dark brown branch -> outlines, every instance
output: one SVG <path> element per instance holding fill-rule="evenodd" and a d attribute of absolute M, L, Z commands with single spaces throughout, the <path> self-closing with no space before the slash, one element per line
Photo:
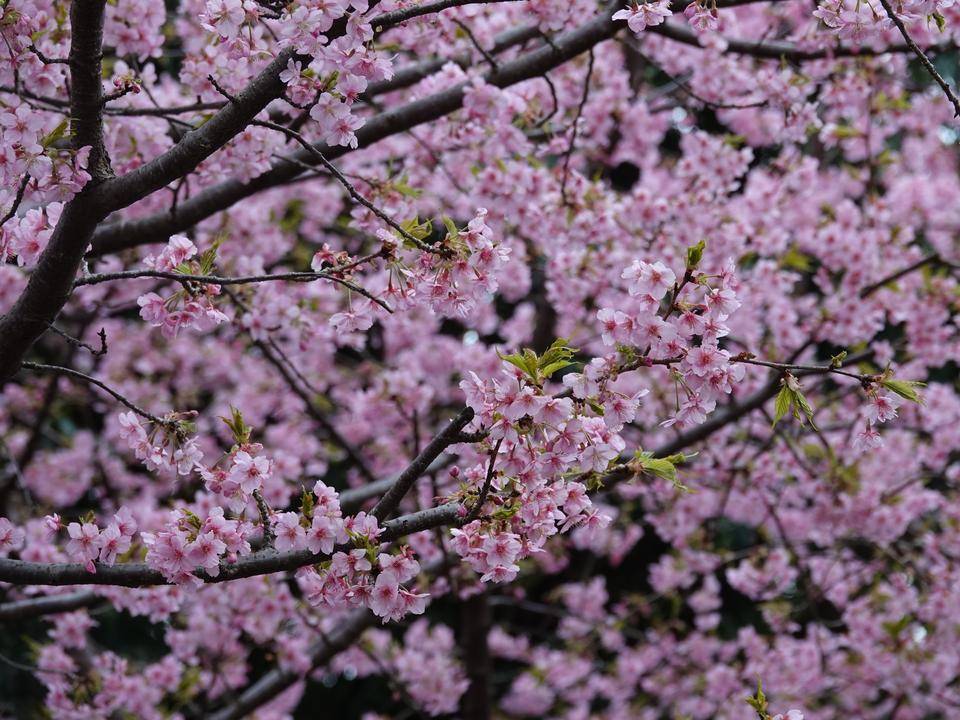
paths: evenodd
<path fill-rule="evenodd" d="M 168 426 L 171 422 L 155 415 L 137 405 L 124 396 L 101 381 L 84 373 L 65 367 L 28 362 L 24 362 L 21 366 L 25 369 L 61 375 L 84 381 L 101 389 L 123 405 L 142 417 L 161 426 Z"/>
<path fill-rule="evenodd" d="M 0 228 L 8 221 L 15 216 L 19 207 L 22 202 L 25 192 L 30 180 L 30 174 L 25 174 L 19 185 L 13 202 L 10 208 L 0 221 Z"/>
<path fill-rule="evenodd" d="M 437 0 L 436 2 L 419 5 L 386 13 L 372 19 L 371 24 L 376 33 L 383 32 L 408 20 L 440 12 L 447 9 L 466 5 L 489 4 L 526 1 L 524 0 Z"/>
<path fill-rule="evenodd" d="M 101 70 L 103 25 L 106 0 L 78 0 L 70 4 L 71 44 L 69 55 L 70 77 L 70 111 L 73 146 L 77 149 L 89 146 L 91 148 L 87 168 L 95 181 L 104 180 L 114 175 L 104 143 L 102 116 L 102 81 Z"/>
<path fill-rule="evenodd" d="M 909 49 L 916 55 L 927 72 L 939 85 L 954 108 L 956 117 L 960 117 L 960 101 L 949 84 L 940 74 L 927 56 L 909 34 L 905 26 L 890 4 L 888 0 L 879 0 L 889 18 L 896 26 Z"/>
<path fill-rule="evenodd" d="M 764 59 L 793 61 L 798 62 L 828 58 L 851 57 L 867 57 L 895 53 L 911 52 L 909 46 L 902 44 L 876 49 L 864 46 L 850 46 L 840 45 L 833 47 L 810 50 L 799 48 L 794 43 L 771 41 L 751 41 L 738 38 L 723 38 L 726 45 L 725 52 L 746 55 Z M 647 31 L 702 49 L 698 36 L 688 27 L 669 21 L 657 26 L 649 27 Z M 936 51 L 944 51 L 952 48 L 952 43 L 935 46 Z"/>
<path fill-rule="evenodd" d="M 448 447 L 458 441 L 458 434 L 474 419 L 474 411 L 469 407 L 463 409 L 417 456 L 400 475 L 392 486 L 375 506 L 371 513 L 380 520 L 387 518 L 396 510 L 417 479 L 424 474 L 432 462 Z"/>
<path fill-rule="evenodd" d="M 957 268 L 956 264 L 943 260 L 939 255 L 933 254 L 925 257 L 867 286 L 860 291 L 859 295 L 861 299 L 865 299 L 869 297 L 879 290 L 891 283 L 931 264 L 938 264 L 953 269 Z"/>
<path fill-rule="evenodd" d="M 21 585 L 104 585 L 138 587 L 170 584 L 160 572 L 143 563 L 124 563 L 113 565 L 96 564 L 97 573 L 89 573 L 81 563 L 42 563 L 0 558 L 0 581 Z M 293 570 L 318 563 L 330 557 L 322 553 L 313 554 L 308 550 L 297 550 L 280 553 L 272 549 L 264 549 L 239 558 L 235 563 L 221 565 L 219 574 L 215 578 L 200 570 L 194 574 L 206 583 L 228 582 L 237 579 Z M 457 522 L 460 505 L 456 502 L 401 516 L 382 525 L 383 531 L 378 540 L 382 542 L 390 542 L 419 531 L 452 525 Z"/>
<path fill-rule="evenodd" d="M 118 178 L 113 177 L 103 143 L 101 73 L 101 48 L 104 0 L 78 0 L 71 4 L 72 41 L 70 55 L 71 77 L 71 112 L 74 148 L 92 146 L 89 167 L 93 180 L 66 206 L 26 288 L 9 312 L 0 319 L 0 385 L 14 375 L 29 348 L 54 320 L 68 299 L 79 264 L 97 226 L 110 212 L 124 208 L 186 175 L 246 128 L 258 113 L 285 91 L 285 84 L 278 78 L 295 52 L 286 48 L 240 93 L 200 127 L 184 134 L 176 145 L 153 160 Z M 345 32 L 348 19 L 342 18 L 335 23 L 328 36 L 331 41 Z"/>
<path fill-rule="evenodd" d="M 475 504 L 463 519 L 461 524 L 466 524 L 473 521 L 480 515 L 482 508 L 486 501 L 493 480 L 496 460 L 502 443 L 503 438 L 499 438 L 491 452 L 487 472 L 484 483 L 479 493 Z"/>
<path fill-rule="evenodd" d="M 312 144 L 298 132 L 279 124 L 268 121 L 253 121 L 253 124 L 277 131 L 296 141 L 310 157 L 320 164 L 343 186 L 354 201 L 366 208 L 398 233 L 403 238 L 422 250 L 429 252 L 438 252 L 440 251 L 412 235 L 388 215 L 367 199 L 357 190 L 336 166 L 332 163 Z"/>
<path fill-rule="evenodd" d="M 374 302 L 388 312 L 393 312 L 392 308 L 385 302 L 371 293 L 361 286 L 340 276 L 336 273 L 327 271 L 315 272 L 292 272 L 250 276 L 228 277 L 209 275 L 198 275 L 166 271 L 148 270 L 133 270 L 84 276 L 77 279 L 74 284 L 75 287 L 129 279 L 155 278 L 175 281 L 185 285 L 189 283 L 228 286 L 280 281 L 301 282 L 309 282 L 324 279 L 340 284 Z"/>
<path fill-rule="evenodd" d="M 89 146 L 88 170 L 92 178 L 85 188 L 65 206 L 58 222 L 25 288 L 11 309 L 0 318 L 0 387 L 16 373 L 26 352 L 54 321 L 70 294 L 72 281 L 95 227 L 107 214 L 99 190 L 112 172 L 104 144 L 102 123 L 101 54 L 105 0 L 77 0 L 70 5 L 71 33 L 70 61 L 71 75 L 70 89 L 71 143 L 75 150 Z"/>
<path fill-rule="evenodd" d="M 100 341 L 100 348 L 95 348 L 89 344 L 73 336 L 54 325 L 50 325 L 49 329 L 75 347 L 81 348 L 86 350 L 96 357 L 101 357 L 107 353 L 107 341 L 105 329 L 101 328 L 98 334 Z"/>
<path fill-rule="evenodd" d="M 117 222 L 100 228 L 93 240 L 93 256 L 99 255 L 145 244 L 164 241 L 173 233 L 181 231 L 245 198 L 267 189 L 282 185 L 301 175 L 303 170 L 301 166 L 280 161 L 271 170 L 248 182 L 229 180 L 200 192 L 179 205 L 176 213 L 163 211 L 141 219 Z M 574 30 L 555 38 L 552 46 L 542 46 L 514 60 L 500 64 L 498 71 L 487 75 L 487 82 L 502 88 L 539 76 L 573 58 L 616 33 L 625 23 L 612 21 L 610 17 L 619 3 L 612 3 L 606 11 Z M 463 83 L 449 89 L 384 112 L 372 118 L 356 132 L 359 148 L 365 148 L 383 139 L 454 112 L 462 106 L 467 83 Z M 350 152 L 349 148 L 317 146 L 318 151 L 332 161 Z M 302 149 L 292 157 L 300 162 L 315 165 L 311 154 Z"/>
<path fill-rule="evenodd" d="M 100 603 L 102 598 L 94 592 L 77 592 L 66 594 L 45 596 L 0 604 L 0 622 L 8 622 L 19 621 L 54 614 L 68 612 Z"/>

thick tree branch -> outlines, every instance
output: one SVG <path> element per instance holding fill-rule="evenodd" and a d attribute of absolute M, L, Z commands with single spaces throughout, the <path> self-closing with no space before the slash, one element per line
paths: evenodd
<path fill-rule="evenodd" d="M 208 720 L 239 720 L 247 717 L 257 708 L 267 703 L 303 677 L 293 671 L 276 668 L 267 673 L 241 693 L 225 708 L 208 716 Z M 323 640 L 313 646 L 310 653 L 311 667 L 316 668 L 323 666 L 338 654 L 353 645 L 365 631 L 377 623 L 378 619 L 373 613 L 366 610 L 358 610 L 349 614 L 346 619 L 338 623 L 336 629 L 326 634 Z"/>
<path fill-rule="evenodd" d="M 104 13 L 107 0 L 76 0 L 70 4 L 71 42 L 68 63 L 70 67 L 70 111 L 73 148 L 91 147 L 87 168 L 95 182 L 114 176 L 104 142 L 102 115 L 103 108 L 101 68 Z"/>
<path fill-rule="evenodd" d="M 106 0 L 77 0 L 70 5 L 71 30 L 70 65 L 71 70 L 70 103 L 73 149 L 91 147 L 87 166 L 92 178 L 83 190 L 66 205 L 46 247 L 41 255 L 25 289 L 10 310 L 0 318 L 0 387 L 15 374 L 26 352 L 54 321 L 70 294 L 73 279 L 94 229 L 107 213 L 100 190 L 112 173 L 104 143 L 102 123 L 101 80 L 103 18 Z"/>
<path fill-rule="evenodd" d="M 390 516 L 397 508 L 417 479 L 422 476 L 433 461 L 448 447 L 458 441 L 458 434 L 474 419 L 474 411 L 469 407 L 463 409 L 420 453 L 401 474 L 372 510 L 371 514 L 381 520 Z"/>
<path fill-rule="evenodd" d="M 200 192 L 179 205 L 175 212 L 164 211 L 141 219 L 111 223 L 99 229 L 94 238 L 92 255 L 100 255 L 140 245 L 165 241 L 171 234 L 185 230 L 203 219 L 261 191 L 287 183 L 305 172 L 299 164 L 317 165 L 314 155 L 302 149 L 290 157 L 297 162 L 277 161 L 273 169 L 246 183 L 236 180 L 230 180 Z M 614 35 L 624 23 L 612 21 L 611 16 L 619 3 L 613 3 L 606 12 L 595 17 L 578 28 L 553 39 L 552 44 L 540 47 L 512 61 L 501 63 L 497 71 L 486 74 L 486 81 L 501 88 L 541 75 Z M 368 147 L 383 139 L 445 116 L 461 108 L 468 83 L 462 83 L 449 89 L 386 111 L 372 118 L 356 132 L 359 148 Z M 347 148 L 319 145 L 315 149 L 331 162 L 351 151 Z"/>
<path fill-rule="evenodd" d="M 0 604 L 0 622 L 9 622 L 24 620 L 42 616 L 67 612 L 91 606 L 104 600 L 101 596 L 93 592 L 78 592 L 66 594 L 45 596 Z"/>
<path fill-rule="evenodd" d="M 110 212 L 126 207 L 187 174 L 247 127 L 252 119 L 273 100 L 281 96 L 285 88 L 278 76 L 295 52 L 289 48 L 284 50 L 240 93 L 199 128 L 185 134 L 175 146 L 160 156 L 119 178 L 113 177 L 103 144 L 101 74 L 101 48 L 104 0 L 79 0 L 71 5 L 72 39 L 70 56 L 71 76 L 71 116 L 74 120 L 74 142 L 76 147 L 91 146 L 90 169 L 93 181 L 66 206 L 27 287 L 11 310 L 0 319 L 0 385 L 13 376 L 29 348 L 54 320 L 70 295 L 73 280 L 87 246 L 97 226 Z M 343 18 L 333 26 L 328 36 L 331 40 L 345 33 L 347 19 Z"/>
<path fill-rule="evenodd" d="M 0 558 L 0 581 L 21 585 L 107 585 L 131 587 L 141 587 L 170 584 L 160 572 L 143 563 L 123 563 L 110 566 L 97 564 L 97 573 L 89 573 L 82 563 L 42 563 Z M 214 577 L 200 570 L 195 575 L 205 583 L 219 583 L 243 578 L 294 570 L 326 560 L 330 555 L 302 550 L 280 552 L 270 549 L 264 549 L 239 558 L 235 563 L 222 565 L 219 574 Z M 412 533 L 457 523 L 460 504 L 449 503 L 403 516 L 382 524 L 383 532 L 378 539 L 382 542 L 391 542 Z"/>

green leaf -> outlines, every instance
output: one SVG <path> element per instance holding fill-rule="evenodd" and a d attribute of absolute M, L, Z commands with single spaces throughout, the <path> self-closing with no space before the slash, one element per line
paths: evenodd
<path fill-rule="evenodd" d="M 253 429 L 246 425 L 240 410 L 235 407 L 231 406 L 231 417 L 227 418 L 222 416 L 220 418 L 230 429 L 237 444 L 242 445 L 248 443 Z"/>
<path fill-rule="evenodd" d="M 793 395 L 789 388 L 784 383 L 776 398 L 775 405 L 775 413 L 772 427 L 775 427 L 782 417 L 788 412 L 793 401 Z"/>
<path fill-rule="evenodd" d="M 665 459 L 648 458 L 642 462 L 643 469 L 648 473 L 669 481 L 675 482 L 677 478 L 677 471 L 675 465 Z"/>
<path fill-rule="evenodd" d="M 801 391 L 798 389 L 793 391 L 794 397 L 794 416 L 802 422 L 803 418 L 799 415 L 798 410 L 802 412 L 814 428 L 813 417 L 814 411 Z"/>
<path fill-rule="evenodd" d="M 922 404 L 923 400 L 917 389 L 925 387 L 925 383 L 918 381 L 906 381 L 891 379 L 881 380 L 881 384 L 886 388 L 906 399 L 914 403 Z"/>
<path fill-rule="evenodd" d="M 576 353 L 576 349 L 569 346 L 565 338 L 559 338 L 552 344 L 538 360 L 538 368 L 543 378 L 549 378 L 557 371 L 575 364 L 572 360 Z"/>
<path fill-rule="evenodd" d="M 845 350 L 844 350 L 830 358 L 830 366 L 833 368 L 840 368 L 843 362 L 846 358 L 849 353 Z"/>
<path fill-rule="evenodd" d="M 52 131 L 41 139 L 41 144 L 44 148 L 48 148 L 63 137 L 66 133 L 69 126 L 69 121 L 65 117 Z"/>
<path fill-rule="evenodd" d="M 946 27 L 946 21 L 944 17 L 938 12 L 934 12 L 930 17 L 934 20 L 940 32 L 944 31 Z"/>
<path fill-rule="evenodd" d="M 756 694 L 747 698 L 746 701 L 756 712 L 758 717 L 764 720 L 768 717 L 767 711 L 768 707 L 768 703 L 762 688 L 762 682 L 758 677 L 758 684 Z"/>
<path fill-rule="evenodd" d="M 802 423 L 808 420 L 812 427 L 816 427 L 813 421 L 814 411 L 805 397 L 798 380 L 793 374 L 787 373 L 783 381 L 781 389 L 777 396 L 775 403 L 775 412 L 772 427 L 776 426 L 780 419 L 792 408 L 793 417 Z"/>
<path fill-rule="evenodd" d="M 559 360 L 544 367 L 541 367 L 541 372 L 544 378 L 549 378 L 556 372 L 567 367 L 574 365 L 575 363 L 565 360 Z"/>
<path fill-rule="evenodd" d="M 217 237 L 214 241 L 211 247 L 206 250 L 200 255 L 199 262 L 199 274 L 204 275 L 208 275 L 212 273 L 216 261 L 218 249 L 222 241 L 222 237 Z"/>
<path fill-rule="evenodd" d="M 314 509 L 314 497 L 312 493 L 304 489 L 301 496 L 301 511 L 304 517 L 310 519 L 312 518 Z"/>
<path fill-rule="evenodd" d="M 525 373 L 529 374 L 525 359 L 522 355 L 516 353 L 507 355 L 503 355 L 498 352 L 500 359 L 513 365 Z"/>
<path fill-rule="evenodd" d="M 705 240 L 701 240 L 697 244 L 688 248 L 687 251 L 686 268 L 689 270 L 693 270 L 698 267 L 702 259 L 706 245 Z"/>
<path fill-rule="evenodd" d="M 532 349 L 526 348 L 523 351 L 523 356 L 527 365 L 528 371 L 536 382 L 537 378 L 539 367 L 539 359 L 536 353 Z"/>
<path fill-rule="evenodd" d="M 638 450 L 635 454 L 633 460 L 628 463 L 628 468 L 635 474 L 648 474 L 671 482 L 678 491 L 688 493 L 694 492 L 679 480 L 676 466 L 694 456 L 694 454 L 687 456 L 681 453 L 662 458 L 655 458 L 651 452 Z"/>
<path fill-rule="evenodd" d="M 403 196 L 409 198 L 419 198 L 422 194 L 422 190 L 410 186 L 408 182 L 408 178 L 405 174 L 403 177 L 391 184 L 391 187 Z M 446 218 L 444 220 L 446 224 Z"/>
<path fill-rule="evenodd" d="M 423 241 L 432 234 L 433 230 L 432 222 L 428 219 L 420 223 L 418 216 L 400 223 L 400 226 L 404 232 L 419 241 Z M 409 249 L 417 249 L 407 238 L 401 235 L 400 238 L 404 245 Z"/>
<path fill-rule="evenodd" d="M 442 218 L 445 226 L 447 230 L 449 238 L 452 240 L 458 239 L 459 235 L 459 230 L 454 222 L 451 218 L 445 216 Z"/>

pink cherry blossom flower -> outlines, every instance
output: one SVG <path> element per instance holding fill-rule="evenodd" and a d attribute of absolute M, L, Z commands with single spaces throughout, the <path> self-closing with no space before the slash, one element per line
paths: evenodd
<path fill-rule="evenodd" d="M 647 27 L 659 25 L 672 15 L 668 0 L 655 0 L 648 2 L 633 0 L 631 6 L 626 9 L 618 11 L 612 16 L 612 20 L 626 20 L 630 30 L 639 34 Z"/>

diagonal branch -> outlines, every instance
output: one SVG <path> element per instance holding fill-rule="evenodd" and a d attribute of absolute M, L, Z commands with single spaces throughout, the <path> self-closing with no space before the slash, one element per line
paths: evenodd
<path fill-rule="evenodd" d="M 54 321 L 70 294 L 73 279 L 95 227 L 107 214 L 100 189 L 113 174 L 105 148 L 102 123 L 102 87 L 101 82 L 102 46 L 105 0 L 77 0 L 70 5 L 71 36 L 70 57 L 70 111 L 73 149 L 91 147 L 87 166 L 92 179 L 65 207 L 26 287 L 10 310 L 0 318 L 0 387 L 15 374 L 26 352 Z"/>
<path fill-rule="evenodd" d="M 171 234 L 182 231 L 215 213 L 227 209 L 240 200 L 265 190 L 282 185 L 301 175 L 305 171 L 299 164 L 317 165 L 317 161 L 312 153 L 302 149 L 291 156 L 297 163 L 278 161 L 271 170 L 248 182 L 232 179 L 198 193 L 178 206 L 176 212 L 163 211 L 141 219 L 112 223 L 99 229 L 93 240 L 93 255 L 99 255 L 145 244 L 165 241 Z M 497 71 L 489 73 L 484 77 L 488 83 L 503 88 L 541 75 L 573 58 L 612 36 L 625 24 L 621 21 L 613 21 L 610 17 L 620 2 L 610 3 L 607 10 L 579 27 L 554 39 L 552 44 L 540 47 L 514 60 L 500 64 Z M 448 89 L 383 112 L 372 118 L 355 132 L 359 148 L 366 148 L 381 140 L 445 116 L 461 108 L 468 83 L 464 82 Z M 315 148 L 330 162 L 350 152 L 348 148 L 319 145 Z"/>
<path fill-rule="evenodd" d="M 474 411 L 468 407 L 462 410 L 420 453 L 401 474 L 372 510 L 371 514 L 381 521 L 392 514 L 420 476 L 425 472 L 430 465 L 447 447 L 459 441 L 459 433 L 474 419 Z"/>
<path fill-rule="evenodd" d="M 927 56 L 909 34 L 903 22 L 893 9 L 888 0 L 879 0 L 889 18 L 896 26 L 909 48 L 918 58 L 925 69 L 941 88 L 946 96 L 953 106 L 955 111 L 955 117 L 960 117 L 960 101 L 949 84 L 940 74 Z"/>
<path fill-rule="evenodd" d="M 199 128 L 185 134 L 176 145 L 153 160 L 120 177 L 114 177 L 103 143 L 101 71 L 103 15 L 106 0 L 78 0 L 71 4 L 71 110 L 75 148 L 91 146 L 89 167 L 93 180 L 66 206 L 26 288 L 9 312 L 0 319 L 0 385 L 14 375 L 28 350 L 54 320 L 70 296 L 73 281 L 85 251 L 98 225 L 111 212 L 132 204 L 190 172 L 247 127 L 254 117 L 286 89 L 279 75 L 294 55 L 293 48 L 285 49 L 241 92 Z M 336 22 L 327 37 L 330 41 L 346 33 L 347 17 Z"/>
<path fill-rule="evenodd" d="M 302 678 L 299 673 L 278 667 L 268 672 L 236 697 L 229 705 L 219 711 L 208 716 L 209 720 L 239 720 L 248 716 L 259 707 L 267 703 Z M 321 640 L 311 648 L 310 655 L 311 668 L 317 668 L 326 664 L 338 654 L 353 645 L 367 629 L 376 625 L 379 619 L 372 612 L 365 610 L 358 610 L 352 612 Z"/>

